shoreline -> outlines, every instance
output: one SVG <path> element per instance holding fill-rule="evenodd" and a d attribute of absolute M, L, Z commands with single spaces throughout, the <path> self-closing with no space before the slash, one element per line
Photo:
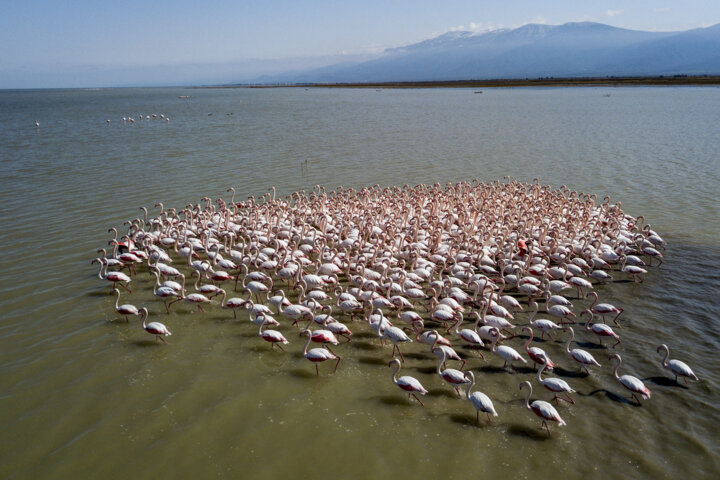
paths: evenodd
<path fill-rule="evenodd" d="M 668 76 L 634 77 L 573 77 L 561 78 L 549 77 L 530 79 L 459 80 L 451 81 L 376 82 L 338 83 L 299 83 L 277 84 L 244 84 L 197 87 L 198 88 L 332 88 L 398 88 L 402 89 L 413 88 L 492 88 L 525 87 L 608 86 L 695 86 L 720 85 L 720 75 L 704 75 L 700 76 L 678 75 Z"/>

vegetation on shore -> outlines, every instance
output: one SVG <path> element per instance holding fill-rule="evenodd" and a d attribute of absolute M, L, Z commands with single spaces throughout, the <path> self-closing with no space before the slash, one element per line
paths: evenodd
<path fill-rule="evenodd" d="M 222 86 L 215 88 L 233 88 L 237 87 L 252 88 L 300 87 L 309 88 L 314 87 L 329 88 L 469 88 L 512 87 L 553 86 L 634 86 L 657 85 L 720 85 L 720 75 L 703 75 L 699 76 L 683 75 L 671 75 L 669 76 L 633 77 L 610 76 L 606 77 L 575 77 L 569 78 L 551 77 L 514 79 L 435 81 L 389 82 L 348 83 L 298 83 L 276 84 L 246 84 Z"/>

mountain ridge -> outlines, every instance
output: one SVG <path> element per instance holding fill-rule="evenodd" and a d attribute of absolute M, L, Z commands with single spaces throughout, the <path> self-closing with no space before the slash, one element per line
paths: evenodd
<path fill-rule="evenodd" d="M 318 69 L 262 77 L 262 83 L 339 83 L 437 81 L 473 79 L 608 76 L 644 76 L 690 74 L 720 74 L 720 24 L 678 32 L 651 32 L 625 29 L 595 22 L 571 22 L 560 25 L 529 24 L 513 29 L 502 29 L 479 33 L 464 31 L 452 31 L 409 45 L 387 49 L 377 58 L 357 63 L 328 65 Z"/>

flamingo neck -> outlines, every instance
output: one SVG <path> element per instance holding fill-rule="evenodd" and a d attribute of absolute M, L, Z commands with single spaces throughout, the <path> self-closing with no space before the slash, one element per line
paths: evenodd
<path fill-rule="evenodd" d="M 119 307 L 118 303 L 119 305 L 120 294 L 119 290 L 115 289 L 115 290 L 117 294 L 115 304 L 115 308 L 118 309 Z"/>
<path fill-rule="evenodd" d="M 545 368 L 546 368 L 548 364 L 548 360 L 549 359 L 545 358 L 545 362 L 538 371 L 537 377 L 539 382 L 542 383 L 543 383 L 541 376 Z"/>
<path fill-rule="evenodd" d="M 617 356 L 614 358 L 617 358 L 618 361 L 615 366 L 613 373 L 615 378 L 618 379 L 619 379 L 618 371 L 622 363 L 622 361 L 621 357 Z"/>
<path fill-rule="evenodd" d="M 304 356 L 307 356 L 307 350 L 312 338 L 312 335 L 310 331 L 309 330 L 305 330 L 308 331 L 308 338 L 304 346 L 303 353 Z"/>
<path fill-rule="evenodd" d="M 470 396 L 470 392 L 472 388 L 475 384 L 475 379 L 473 374 L 471 373 L 473 372 L 469 372 L 471 375 L 471 381 L 468 385 L 466 389 L 466 396 L 469 400 Z"/>
<path fill-rule="evenodd" d="M 663 344 L 662 347 L 665 351 L 664 359 L 663 359 L 662 363 L 663 367 L 666 367 L 667 369 L 668 364 L 669 354 L 670 356 L 669 349 L 666 345 Z"/>
<path fill-rule="evenodd" d="M 598 301 L 598 294 L 595 292 L 591 292 L 587 294 L 594 297 L 592 304 L 588 307 L 589 312 L 590 311 L 591 311 Z"/>
<path fill-rule="evenodd" d="M 570 353 L 570 344 L 574 339 L 574 331 L 571 329 L 570 328 L 571 334 L 566 343 L 565 348 L 567 353 Z"/>
<path fill-rule="evenodd" d="M 398 373 L 401 368 L 401 364 L 398 362 L 396 362 L 396 367 L 392 375 L 392 379 L 395 384 L 397 384 L 398 383 L 397 376 Z"/>
<path fill-rule="evenodd" d="M 529 401 L 530 397 L 532 393 L 532 386 L 529 382 L 525 382 L 523 385 L 527 384 L 528 388 L 528 392 L 525 399 L 525 407 L 529 410 L 531 410 L 531 407 Z"/>

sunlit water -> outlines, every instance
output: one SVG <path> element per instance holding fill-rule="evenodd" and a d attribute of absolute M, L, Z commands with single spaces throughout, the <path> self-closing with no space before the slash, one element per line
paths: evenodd
<path fill-rule="evenodd" d="M 550 478 L 716 478 L 720 473 L 717 317 L 720 303 L 718 187 L 720 183 L 720 88 L 584 88 L 453 90 L 299 89 L 176 89 L 0 92 L 1 257 L 0 322 L 0 476 L 4 478 L 209 478 L 379 478 L 421 476 L 425 478 Z M 323 364 L 319 378 L 301 354 L 302 340 L 288 323 L 281 328 L 290 340 L 287 354 L 270 350 L 243 313 L 238 320 L 214 305 L 204 315 L 182 306 L 167 317 L 150 291 L 147 273 L 133 279 L 135 293 L 122 299 L 150 307 L 152 318 L 166 323 L 173 332 L 169 346 L 156 345 L 136 321 L 116 321 L 114 298 L 90 261 L 110 237 L 106 229 L 141 215 L 140 206 L 183 207 L 205 196 L 228 199 L 227 187 L 236 187 L 238 200 L 263 194 L 274 184 L 281 195 L 315 186 L 397 185 L 478 179 L 489 181 L 506 176 L 610 196 L 630 215 L 643 215 L 669 243 L 662 268 L 652 268 L 643 284 L 618 282 L 596 287 L 602 300 L 625 308 L 620 351 L 625 361 L 621 372 L 642 377 L 654 396 L 637 407 L 613 377 L 607 349 L 594 349 L 595 338 L 578 330 L 578 342 L 604 364 L 587 377 L 577 376 L 559 341 L 541 345 L 564 368 L 558 371 L 575 389 L 576 404 L 557 407 L 568 425 L 546 435 L 533 414 L 524 409 L 520 381 L 533 380 L 533 399 L 551 399 L 526 369 L 514 375 L 492 356 L 483 361 L 462 350 L 483 391 L 493 398 L 500 417 L 475 425 L 475 410 L 435 375 L 435 359 L 418 343 L 403 347 L 407 360 L 401 374 L 415 375 L 430 390 L 421 409 L 390 382 L 389 354 L 365 325 L 355 322 L 353 342 L 335 348 L 346 358 L 335 375 Z M 701 380 L 686 387 L 673 384 L 655 348 L 667 342 L 673 357 L 687 361 Z M 171 121 L 154 120 L 125 124 L 121 117 L 165 113 Z M 521 351 L 521 338 L 509 343 Z"/>

